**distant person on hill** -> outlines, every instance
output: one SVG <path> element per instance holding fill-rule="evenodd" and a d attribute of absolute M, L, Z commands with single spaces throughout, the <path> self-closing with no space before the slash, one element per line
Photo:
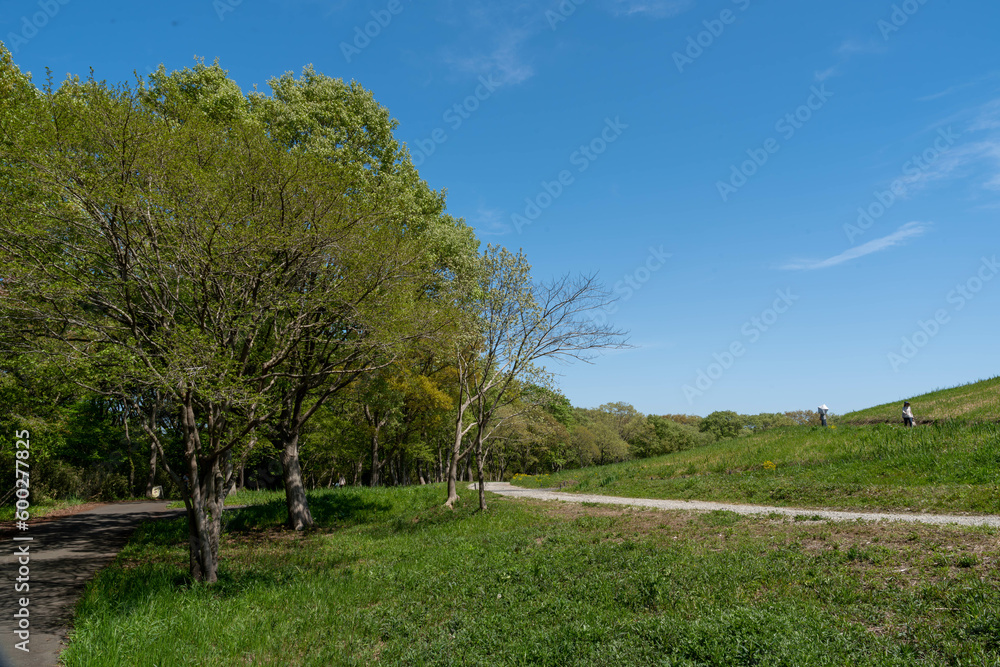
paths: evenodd
<path fill-rule="evenodd" d="M 903 422 L 905 426 L 910 428 L 914 427 L 914 418 L 911 406 L 909 402 L 904 402 L 904 405 L 902 411 Z"/>
<path fill-rule="evenodd" d="M 817 409 L 820 417 L 822 427 L 827 427 L 827 419 L 828 407 L 824 404 Z"/>

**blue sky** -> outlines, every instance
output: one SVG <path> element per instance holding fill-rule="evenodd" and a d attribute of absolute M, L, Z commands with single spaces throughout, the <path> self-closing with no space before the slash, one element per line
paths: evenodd
<path fill-rule="evenodd" d="M 525 249 L 538 280 L 568 273 L 597 273 L 620 298 L 609 320 L 630 332 L 634 349 L 607 354 L 591 365 L 557 366 L 561 389 L 578 406 L 625 400 L 647 413 L 769 412 L 813 408 L 823 402 L 839 413 L 1000 374 L 996 345 L 1000 308 L 1000 53 L 1000 3 L 941 0 L 806 2 L 749 0 L 579 0 L 498 3 L 449 1 L 204 0 L 166 3 L 1 0 L 0 33 L 18 65 L 42 81 L 47 66 L 59 80 L 68 72 L 116 81 L 151 72 L 162 62 L 171 70 L 216 58 L 246 90 L 310 63 L 325 74 L 359 81 L 389 108 L 424 177 L 433 188 L 447 188 L 449 211 L 473 224 L 482 241 Z"/>

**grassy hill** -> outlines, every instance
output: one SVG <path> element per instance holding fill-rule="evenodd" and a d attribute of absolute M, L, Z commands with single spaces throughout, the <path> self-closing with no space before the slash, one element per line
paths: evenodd
<path fill-rule="evenodd" d="M 950 420 L 981 421 L 1000 421 L 1000 377 L 993 378 L 952 388 L 937 391 L 907 399 L 911 402 L 914 413 L 920 423 Z M 842 415 L 837 422 L 853 424 L 900 423 L 902 400 Z"/>
<path fill-rule="evenodd" d="M 787 506 L 906 511 L 1000 513 L 1000 377 L 915 398 L 911 401 L 922 424 L 913 430 L 901 427 L 898 402 L 842 416 L 829 428 L 804 426 L 781 428 L 660 457 L 595 468 L 573 470 L 540 478 L 518 478 L 519 485 L 543 487 L 563 486 L 565 491 L 636 497 L 709 500 Z"/>

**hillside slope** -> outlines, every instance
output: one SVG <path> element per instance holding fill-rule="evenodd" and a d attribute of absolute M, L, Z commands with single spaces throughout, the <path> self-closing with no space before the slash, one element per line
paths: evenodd
<path fill-rule="evenodd" d="M 971 422 L 1000 421 L 1000 376 L 994 378 L 952 388 L 940 390 L 908 399 L 912 405 L 913 411 L 919 423 L 929 423 L 955 419 Z M 857 424 L 896 423 L 901 421 L 902 401 L 897 401 L 846 414 L 837 419 L 839 423 Z"/>

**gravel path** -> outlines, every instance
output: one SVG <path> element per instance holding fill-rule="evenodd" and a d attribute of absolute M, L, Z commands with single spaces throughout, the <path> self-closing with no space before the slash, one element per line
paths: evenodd
<path fill-rule="evenodd" d="M 513 486 L 508 483 L 486 482 L 485 489 L 490 492 L 505 496 L 580 503 L 587 502 L 642 507 L 668 510 L 707 511 L 724 510 L 746 515 L 765 514 L 779 514 L 787 516 L 819 517 L 837 521 L 894 521 L 933 524 L 954 524 L 970 526 L 987 526 L 1000 527 L 1000 516 L 989 515 L 985 516 L 858 512 L 791 508 L 698 501 L 647 499 L 571 493 L 562 493 L 547 489 L 527 489 Z M 478 485 L 474 484 L 469 487 L 476 490 Z"/>

